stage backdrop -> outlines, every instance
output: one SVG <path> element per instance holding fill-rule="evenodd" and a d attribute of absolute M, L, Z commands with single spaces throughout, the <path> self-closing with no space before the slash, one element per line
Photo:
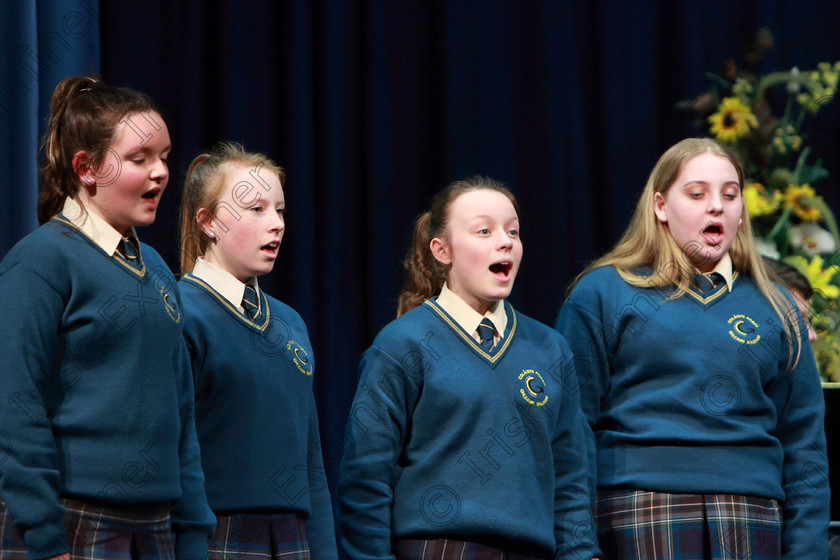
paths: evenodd
<path fill-rule="evenodd" d="M 143 240 L 156 247 L 178 272 L 177 206 L 184 172 L 190 160 L 218 140 L 236 140 L 251 150 L 266 152 L 287 169 L 287 228 L 277 267 L 260 285 L 298 310 L 308 324 L 316 355 L 316 385 L 327 470 L 334 484 L 347 411 L 356 385 L 358 356 L 392 317 L 402 280 L 401 263 L 415 217 L 428 206 L 430 195 L 453 180 L 478 172 L 506 182 L 520 199 L 525 256 L 511 301 L 520 311 L 552 325 L 568 282 L 591 260 L 609 248 L 624 229 L 646 177 L 659 154 L 678 139 L 695 134 L 691 115 L 675 110 L 675 103 L 708 89 L 705 72 L 718 70 L 725 59 L 739 61 L 760 27 L 768 27 L 776 42 L 757 69 L 764 72 L 840 59 L 840 4 L 804 0 L 604 1 L 303 1 L 220 0 L 213 2 L 96 2 L 92 0 L 39 1 L 33 14 L 29 2 L 4 2 L 2 20 L 2 168 L 4 176 L 0 255 L 34 226 L 36 126 L 44 114 L 44 97 L 58 76 L 96 68 L 96 39 L 101 48 L 100 72 L 106 81 L 147 91 L 161 106 L 172 137 L 171 179 L 155 224 L 138 232 Z M 821 184 L 821 191 L 837 209 L 838 118 L 836 108 L 813 134 L 833 178 Z M 75 67 L 29 62 L 41 86 L 35 102 L 29 70 L 19 68 L 49 33 L 62 34 L 70 48 L 53 47 L 60 62 L 76 61 Z M 45 13 L 66 19 L 72 12 L 82 19 L 41 21 Z"/>

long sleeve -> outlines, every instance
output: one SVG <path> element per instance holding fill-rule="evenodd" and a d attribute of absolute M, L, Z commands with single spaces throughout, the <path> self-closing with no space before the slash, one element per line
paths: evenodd
<path fill-rule="evenodd" d="M 363 356 L 360 365 L 360 380 L 347 423 L 346 438 L 338 492 L 340 526 L 343 546 L 348 559 L 391 559 L 391 521 L 394 486 L 399 475 L 399 459 L 409 426 L 407 403 L 413 402 L 417 389 L 398 362 L 376 347 L 372 347 Z"/>
<path fill-rule="evenodd" d="M 0 424 L 10 447 L 0 465 L 0 492 L 17 524 L 22 529 L 30 560 L 46 558 L 70 551 L 63 522 L 63 509 L 59 503 L 60 478 L 55 441 L 53 437 L 46 398 L 51 390 L 50 384 L 59 382 L 50 375 L 64 304 L 63 297 L 42 278 L 22 265 L 17 265 L 0 275 L 0 316 L 0 343 L 3 357 L 0 363 Z"/>
<path fill-rule="evenodd" d="M 208 540 L 214 532 L 216 520 L 207 503 L 204 486 L 204 478 L 201 466 L 199 446 L 196 434 L 194 416 L 194 393 L 193 382 L 186 345 L 182 343 L 173 359 L 182 366 L 176 370 L 180 376 L 179 387 L 181 434 L 179 449 L 182 494 L 172 512 L 172 524 L 176 542 L 176 559 L 181 560 L 204 560 L 207 556 Z"/>
<path fill-rule="evenodd" d="M 310 544 L 310 549 L 313 560 L 334 560 L 338 556 L 335 538 L 335 530 L 331 500 L 324 467 L 318 424 L 317 411 L 313 395 L 310 400 L 309 445 L 309 457 L 310 461 L 307 467 L 309 479 L 311 510 L 310 516 L 307 520 L 307 534 Z"/>
<path fill-rule="evenodd" d="M 610 376 L 610 363 L 607 353 L 607 344 L 604 326 L 598 318 L 570 300 L 561 308 L 555 328 L 565 337 L 575 357 L 574 368 L 578 382 L 580 405 L 591 431 L 595 429 L 600 413 L 600 405 L 603 395 L 609 390 Z M 587 455 L 589 466 L 589 486 L 591 498 L 595 499 L 597 479 L 597 464 L 595 440 L 592 436 L 587 438 Z"/>
<path fill-rule="evenodd" d="M 597 554 L 597 538 L 587 483 L 587 477 L 591 464 L 587 457 L 594 448 L 591 431 L 580 408 L 578 387 L 573 383 L 563 385 L 564 402 L 557 420 L 552 446 L 555 482 L 555 535 L 556 543 L 555 560 L 588 559 Z M 569 349 L 564 354 L 565 359 L 559 367 L 562 371 L 562 379 L 573 380 L 576 374 Z"/>
<path fill-rule="evenodd" d="M 824 428 L 824 402 L 818 374 L 809 341 L 802 337 L 799 360 L 794 369 L 789 369 L 788 363 L 779 363 L 779 375 L 768 391 L 776 406 L 778 413 L 778 423 L 774 434 L 781 442 L 784 453 L 784 460 L 782 468 L 782 486 L 784 490 L 782 548 L 783 558 L 787 560 L 806 558 L 826 558 L 828 554 L 829 493 L 827 452 Z"/>

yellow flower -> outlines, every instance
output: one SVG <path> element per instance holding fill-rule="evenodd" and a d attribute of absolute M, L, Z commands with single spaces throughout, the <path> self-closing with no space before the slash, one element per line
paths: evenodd
<path fill-rule="evenodd" d="M 711 126 L 710 130 L 718 140 L 729 143 L 733 143 L 748 134 L 751 128 L 756 128 L 758 124 L 756 116 L 752 112 L 750 107 L 741 102 L 737 97 L 728 97 L 723 99 L 718 112 L 708 117 L 708 121 Z"/>
<path fill-rule="evenodd" d="M 814 290 L 815 294 L 822 294 L 823 298 L 834 299 L 840 296 L 840 287 L 830 283 L 838 270 L 837 266 L 833 265 L 823 269 L 823 259 L 819 256 L 815 256 L 807 265 L 805 272 L 811 285 Z"/>
<path fill-rule="evenodd" d="M 790 184 L 785 191 L 784 195 L 785 205 L 786 208 L 792 208 L 795 214 L 804 221 L 813 222 L 819 221 L 822 217 L 820 211 L 816 208 L 810 205 L 810 201 L 808 199 L 812 198 L 821 199 L 820 197 L 815 196 L 815 191 L 808 183 L 800 185 L 794 185 Z"/>
<path fill-rule="evenodd" d="M 774 190 L 769 196 L 763 184 L 758 183 L 747 183 L 743 190 L 743 196 L 750 218 L 768 215 L 774 213 L 780 206 L 782 199 L 782 195 L 778 190 Z"/>

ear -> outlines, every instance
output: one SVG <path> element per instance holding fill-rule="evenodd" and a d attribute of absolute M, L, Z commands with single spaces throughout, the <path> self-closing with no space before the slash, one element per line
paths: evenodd
<path fill-rule="evenodd" d="M 72 163 L 75 174 L 83 184 L 88 187 L 92 187 L 96 184 L 94 173 L 90 166 L 87 152 L 83 150 L 80 150 L 73 156 Z"/>
<path fill-rule="evenodd" d="M 207 208 L 200 208 L 196 213 L 195 220 L 202 230 L 211 240 L 216 238 L 216 235 L 212 227 L 212 216 Z"/>
<path fill-rule="evenodd" d="M 666 205 L 666 201 L 664 196 L 660 192 L 654 193 L 654 200 L 653 205 L 656 216 L 661 222 L 666 223 L 668 222 Z"/>
<path fill-rule="evenodd" d="M 434 258 L 442 264 L 447 265 L 452 264 L 452 257 L 448 246 L 441 238 L 433 238 L 430 243 L 430 249 Z"/>

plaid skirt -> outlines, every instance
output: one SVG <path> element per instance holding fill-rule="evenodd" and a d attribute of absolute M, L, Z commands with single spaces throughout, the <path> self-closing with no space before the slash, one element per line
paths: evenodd
<path fill-rule="evenodd" d="M 310 552 L 305 527 L 305 521 L 300 517 L 293 514 L 236 514 L 228 516 L 217 515 L 217 524 L 215 533 L 209 543 L 209 560 L 311 560 Z"/>
<path fill-rule="evenodd" d="M 174 545 L 171 528 L 169 508 L 164 506 L 114 508 L 97 506 L 63 497 L 60 501 L 65 508 L 64 521 L 72 559 L 87 560 L 175 560 Z M 0 560 L 27 560 L 27 552 L 22 533 L 15 525 L 13 518 L 4 501 L 0 498 Z M 37 556 L 53 556 L 60 551 L 32 551 Z"/>
<path fill-rule="evenodd" d="M 620 490 L 616 491 L 599 491 L 596 503 L 596 519 L 600 545 L 605 559 L 640 560 L 778 560 L 781 556 L 782 515 L 778 502 L 772 499 L 722 494 L 673 494 L 642 491 Z"/>
<path fill-rule="evenodd" d="M 549 556 L 538 556 L 513 552 L 490 547 L 476 543 L 444 539 L 427 540 L 423 539 L 397 539 L 394 544 L 394 553 L 397 560 L 547 560 Z"/>

